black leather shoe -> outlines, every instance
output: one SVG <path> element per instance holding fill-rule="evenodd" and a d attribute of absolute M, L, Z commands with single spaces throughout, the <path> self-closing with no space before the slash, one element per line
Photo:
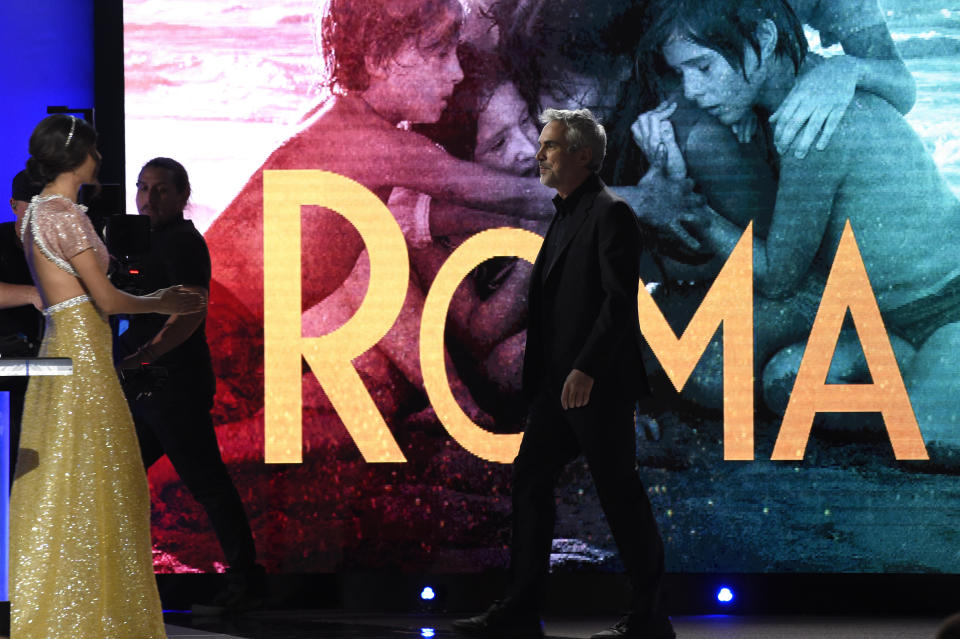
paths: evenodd
<path fill-rule="evenodd" d="M 590 639 L 675 639 L 676 635 L 669 618 L 665 617 L 656 621 L 639 621 L 628 614 L 612 627 L 608 629 L 592 635 Z"/>
<path fill-rule="evenodd" d="M 540 639 L 544 637 L 541 623 L 537 614 L 518 610 L 508 602 L 497 601 L 485 612 L 477 616 L 453 621 L 452 628 L 460 634 L 485 639 Z"/>
<path fill-rule="evenodd" d="M 204 603 L 196 603 L 191 606 L 191 612 L 198 616 L 214 616 L 239 614 L 257 609 L 263 606 L 266 593 L 266 571 L 259 563 L 246 570 L 228 569 L 224 576 L 226 585 L 209 601 Z"/>

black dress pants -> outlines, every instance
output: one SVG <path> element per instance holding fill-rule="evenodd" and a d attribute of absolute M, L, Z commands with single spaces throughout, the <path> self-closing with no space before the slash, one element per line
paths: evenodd
<path fill-rule="evenodd" d="M 9 377 L 0 382 L 0 392 L 5 391 L 9 393 L 9 479 L 8 488 L 12 486 L 17 461 L 22 418 L 24 406 L 25 395 L 28 382 L 28 378 L 21 378 Z"/>
<path fill-rule="evenodd" d="M 642 621 L 660 617 L 660 584 L 664 569 L 663 547 L 650 504 L 636 469 L 636 440 L 633 416 L 633 400 L 620 396 L 607 396 L 596 384 L 587 406 L 563 410 L 560 403 L 560 386 L 551 384 L 539 393 L 532 404 L 519 452 L 513 464 L 513 534 L 512 538 L 509 599 L 520 607 L 538 611 L 548 572 L 555 518 L 554 485 L 563 467 L 581 454 L 586 458 L 601 504 L 632 585 L 632 614 Z"/>
<path fill-rule="evenodd" d="M 206 511 L 231 571 L 246 572 L 253 568 L 256 560 L 255 547 L 246 513 L 234 484 L 223 462 L 210 415 L 212 404 L 212 393 L 201 391 L 208 385 L 194 384 L 171 373 L 169 380 L 148 397 L 135 398 L 128 395 L 128 400 L 135 423 L 144 465 L 146 469 L 166 454 L 184 484 Z"/>

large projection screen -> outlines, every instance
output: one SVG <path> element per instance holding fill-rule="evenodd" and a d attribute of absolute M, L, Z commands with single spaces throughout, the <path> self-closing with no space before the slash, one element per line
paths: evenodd
<path fill-rule="evenodd" d="M 447 79 L 450 89 L 412 122 L 388 118 L 374 131 L 357 91 L 335 98 L 327 86 L 318 19 L 324 1 L 125 0 L 124 13 L 127 213 L 136 213 L 133 186 L 143 162 L 166 155 L 186 165 L 194 188 L 186 214 L 205 235 L 215 264 L 207 329 L 219 381 L 215 415 L 221 449 L 251 519 L 260 559 L 271 572 L 318 573 L 377 568 L 422 573 L 476 572 L 505 566 L 509 538 L 510 466 L 524 421 L 524 401 L 519 389 L 527 278 L 546 223 L 517 217 L 517 195 L 470 184 L 475 166 L 506 175 L 548 206 L 551 193 L 535 179 L 536 112 L 540 106 L 590 106 L 604 118 L 610 138 L 604 178 L 614 186 L 635 184 L 646 169 L 628 130 L 641 109 L 654 108 L 671 81 L 663 64 L 638 72 L 629 51 L 636 15 L 616 16 L 618 1 L 466 0 L 456 62 L 462 78 Z M 932 217 L 926 202 L 901 201 L 876 230 L 852 225 L 856 241 L 821 247 L 837 277 L 785 300 L 767 300 L 749 284 L 749 255 L 718 275 L 726 257 L 681 267 L 653 250 L 645 262 L 639 305 L 654 396 L 637 410 L 638 465 L 665 540 L 667 571 L 691 573 L 960 573 L 956 528 L 959 510 L 960 330 L 956 278 L 918 298 L 928 330 L 919 338 L 898 307 L 889 312 L 884 297 L 850 276 L 863 264 L 870 279 L 914 272 L 918 245 L 925 261 L 955 264 L 960 228 Z M 917 101 L 905 116 L 954 211 L 960 188 L 960 14 L 925 0 L 880 0 L 887 27 L 916 83 Z M 165 460 L 150 470 L 156 569 L 160 572 L 222 571 L 219 548 L 203 512 Z M 616 570 L 616 550 L 585 464 L 578 459 L 559 477 L 553 565 L 572 570 Z M 835 378 L 792 385 L 797 366 L 816 368 L 803 349 L 817 323 L 816 352 L 862 402 L 818 403 Z M 407 101 L 425 103 L 443 80 L 405 59 Z M 840 55 L 843 49 L 808 24 L 810 47 L 824 57 Z M 692 317 L 702 320 L 705 341 L 676 340 Z M 892 168 L 881 185 L 914 184 L 919 177 Z M 687 380 L 677 355 L 705 352 Z M 730 310 L 753 302 L 753 324 Z M 424 47 L 438 46 L 436 30 L 416 36 Z M 760 238 L 770 224 L 758 218 L 750 228 Z M 826 327 L 832 322 L 844 327 L 839 343 Z M 494 15 L 526 16 L 498 25 Z M 357 13 L 373 2 L 355 0 Z M 500 61 L 496 51 L 518 49 Z"/>

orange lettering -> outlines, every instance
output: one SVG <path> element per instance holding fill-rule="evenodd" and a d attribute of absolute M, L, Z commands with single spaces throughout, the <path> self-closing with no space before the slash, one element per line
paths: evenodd
<path fill-rule="evenodd" d="M 681 391 L 720 324 L 723 328 L 724 452 L 725 460 L 752 460 L 754 456 L 753 427 L 753 257 L 752 222 L 746 229 L 679 340 L 641 281 L 638 296 L 638 306 L 641 331 L 676 389 Z"/>
<path fill-rule="evenodd" d="M 302 461 L 301 354 L 306 359 L 366 462 L 404 462 L 405 458 L 351 361 L 377 343 L 390 329 L 404 302 L 410 272 L 405 240 L 392 214 L 373 193 L 355 181 L 334 173 L 313 170 L 263 172 L 264 296 L 265 462 L 272 463 L 298 463 Z M 370 258 L 370 278 L 367 293 L 359 309 L 347 323 L 323 337 L 303 338 L 301 331 L 301 246 L 300 207 L 304 205 L 325 206 L 350 220 L 362 237 Z"/>
<path fill-rule="evenodd" d="M 479 428 L 460 408 L 450 390 L 444 360 L 444 329 L 450 302 L 456 289 L 467 274 L 486 259 L 498 256 L 518 256 L 531 262 L 535 260 L 543 240 L 538 234 L 519 229 L 500 228 L 484 231 L 466 240 L 450 255 L 437 274 L 425 300 L 420 332 L 420 359 L 426 391 L 437 416 L 454 439 L 468 451 L 488 461 L 510 463 L 516 457 L 522 434 L 494 434 Z"/>
<path fill-rule="evenodd" d="M 803 458 L 815 414 L 819 412 L 881 412 L 897 459 L 928 459 L 927 452 L 869 281 L 868 276 L 851 227 L 847 220 L 790 398 L 772 456 L 772 460 L 799 460 Z M 873 382 L 869 384 L 827 384 L 826 379 L 847 308 L 853 319 Z"/>

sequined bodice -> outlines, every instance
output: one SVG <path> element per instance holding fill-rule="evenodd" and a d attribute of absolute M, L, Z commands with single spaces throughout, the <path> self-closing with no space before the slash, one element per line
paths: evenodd
<path fill-rule="evenodd" d="M 92 248 L 104 272 L 106 272 L 109 264 L 109 256 L 105 246 L 96 233 L 91 222 L 85 213 L 86 207 L 59 195 L 33 197 L 23 217 L 21 225 L 21 239 L 24 247 L 30 247 L 34 242 L 46 258 L 62 270 L 74 276 L 79 276 L 68 260 L 87 249 Z"/>

